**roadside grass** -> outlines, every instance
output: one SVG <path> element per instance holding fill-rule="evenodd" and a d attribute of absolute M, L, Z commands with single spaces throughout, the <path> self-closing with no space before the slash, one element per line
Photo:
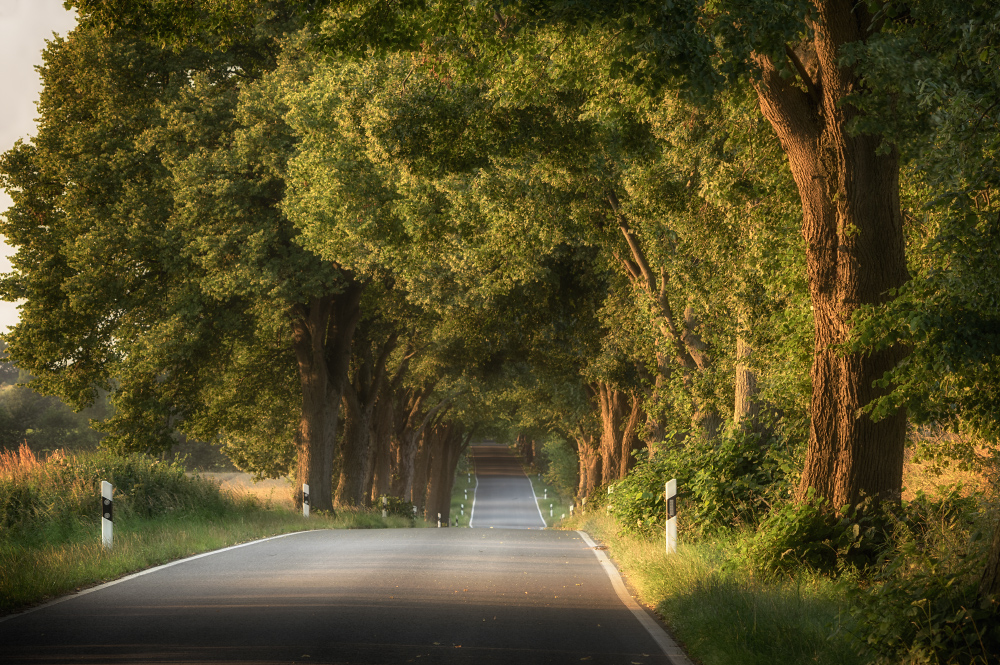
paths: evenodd
<path fill-rule="evenodd" d="M 570 510 L 571 500 L 561 495 L 555 486 L 545 481 L 545 474 L 525 470 L 532 485 L 540 511 L 547 527 L 558 526 L 562 521 L 570 516 Z"/>
<path fill-rule="evenodd" d="M 474 466 L 464 454 L 457 467 L 451 497 L 451 527 L 469 527 L 477 482 Z"/>
<path fill-rule="evenodd" d="M 0 454 L 0 615 L 76 590 L 191 555 L 280 534 L 317 529 L 398 528 L 417 526 L 409 518 L 392 516 L 383 519 L 379 510 L 339 509 L 335 517 L 315 510 L 308 520 L 282 503 L 276 505 L 238 487 L 222 489 L 218 483 L 203 478 L 186 476 L 179 465 L 170 465 L 142 456 L 121 457 L 102 452 L 52 456 L 47 460 L 39 460 L 25 447 L 20 451 Z M 99 479 L 109 479 L 116 486 L 114 544 L 109 552 L 101 546 Z"/>
<path fill-rule="evenodd" d="M 677 555 L 666 556 L 662 540 L 621 535 L 617 521 L 598 510 L 564 521 L 563 528 L 583 529 L 602 542 L 644 604 L 655 609 L 690 656 L 705 665 L 792 665 L 800 663 L 851 665 L 865 663 L 851 639 L 846 596 L 846 582 L 838 583 L 824 577 L 804 572 L 777 579 L 759 579 L 741 557 L 740 534 L 679 545 Z"/>

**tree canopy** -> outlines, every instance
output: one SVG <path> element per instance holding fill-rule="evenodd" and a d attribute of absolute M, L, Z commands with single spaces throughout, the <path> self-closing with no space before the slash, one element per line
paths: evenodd
<path fill-rule="evenodd" d="M 218 444 L 240 467 L 261 475 L 294 474 L 321 510 L 391 495 L 445 515 L 454 465 L 474 434 L 559 441 L 576 459 L 574 490 L 581 499 L 631 473 L 637 463 L 679 450 L 718 451 L 735 442 L 780 462 L 798 501 L 820 496 L 836 509 L 872 498 L 899 502 L 907 422 L 948 427 L 997 441 L 1000 320 L 998 311 L 997 32 L 1000 19 L 989 2 L 857 3 L 841 0 L 782 3 L 618 2 L 395 2 L 78 0 L 79 26 L 46 48 L 38 135 L 2 156 L 0 178 L 14 201 L 0 228 L 18 252 L 0 286 L 5 299 L 24 299 L 21 321 L 7 337 L 9 353 L 42 390 L 83 409 L 107 392 L 115 411 L 103 424 L 105 446 L 158 452 L 184 434 Z"/>

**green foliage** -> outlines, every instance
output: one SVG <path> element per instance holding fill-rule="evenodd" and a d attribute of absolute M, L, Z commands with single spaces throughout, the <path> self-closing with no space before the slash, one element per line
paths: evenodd
<path fill-rule="evenodd" d="M 388 515 L 406 518 L 413 519 L 415 515 L 413 503 L 409 501 L 396 497 L 388 495 L 381 495 L 372 503 L 372 510 L 376 512 L 385 509 Z"/>
<path fill-rule="evenodd" d="M 98 404 L 80 413 L 75 413 L 56 397 L 39 395 L 26 386 L 0 385 L 0 449 L 15 449 L 22 443 L 26 443 L 35 451 L 53 451 L 58 449 L 75 450 L 94 449 L 103 436 L 90 428 L 90 418 L 101 418 L 107 411 L 105 404 Z"/>
<path fill-rule="evenodd" d="M 765 516 L 772 505 L 787 501 L 797 476 L 795 443 L 775 437 L 764 440 L 759 435 L 744 431 L 735 431 L 711 440 L 690 437 L 681 445 L 662 445 L 651 458 L 639 463 L 627 478 L 613 484 L 607 497 L 612 513 L 620 519 L 622 528 L 630 532 L 640 532 L 662 528 L 665 520 L 665 482 L 677 478 L 679 495 L 678 503 L 679 529 L 692 534 L 704 534 L 727 528 L 753 526 Z"/>
<path fill-rule="evenodd" d="M 571 497 L 575 495 L 578 483 L 579 463 L 576 453 L 570 444 L 563 439 L 555 437 L 546 437 L 541 444 L 541 456 L 544 460 L 545 468 L 543 475 L 545 482 L 555 487 L 561 496 Z"/>
<path fill-rule="evenodd" d="M 977 587 L 986 560 L 991 522 L 989 511 L 984 515 L 974 499 L 962 498 L 953 490 L 935 499 L 920 495 L 891 518 L 892 539 L 883 552 L 883 562 L 869 583 L 851 591 L 852 608 L 859 630 L 858 637 L 877 665 L 901 664 L 910 665 L 968 664 L 983 665 L 996 662 L 1000 656 L 1000 616 L 996 604 L 983 607 L 977 597 Z"/>
<path fill-rule="evenodd" d="M 44 463 L 32 462 L 33 457 L 22 448 L 20 464 L 0 470 L 0 522 L 5 537 L 29 537 L 60 526 L 73 530 L 75 524 L 98 524 L 100 517 L 100 481 L 110 481 L 114 488 L 116 518 L 145 518 L 180 512 L 219 514 L 225 513 L 233 504 L 220 493 L 218 485 L 205 479 L 187 476 L 180 464 L 170 464 L 142 455 L 123 456 L 103 451 L 69 455 L 53 454 Z"/>
<path fill-rule="evenodd" d="M 801 568 L 826 573 L 863 569 L 875 562 L 888 540 L 884 509 L 868 501 L 836 512 L 823 500 L 815 497 L 810 493 L 809 498 L 803 503 L 788 503 L 777 507 L 762 520 L 753 539 L 747 544 L 746 553 L 755 568 L 765 573 L 788 572 Z"/>

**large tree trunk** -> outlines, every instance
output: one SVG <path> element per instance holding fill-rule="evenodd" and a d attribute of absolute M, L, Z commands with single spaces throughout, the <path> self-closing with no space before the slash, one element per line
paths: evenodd
<path fill-rule="evenodd" d="M 447 526 L 449 512 L 440 495 L 441 488 L 444 483 L 448 459 L 447 442 L 451 435 L 452 425 L 448 423 L 439 425 L 428 429 L 425 436 L 425 443 L 428 448 L 430 459 L 428 481 L 425 492 L 425 519 L 431 522 L 436 522 L 440 513 L 443 526 Z"/>
<path fill-rule="evenodd" d="M 516 442 L 516 447 L 519 454 L 528 466 L 532 465 L 534 461 L 534 440 L 528 435 L 524 433 L 519 433 Z"/>
<path fill-rule="evenodd" d="M 312 299 L 309 304 L 298 308 L 292 321 L 293 343 L 297 361 L 302 398 L 299 428 L 297 434 L 297 504 L 302 505 L 302 484 L 308 484 L 310 489 L 310 505 L 320 510 L 332 510 L 331 489 L 332 485 L 331 466 L 325 464 L 327 437 L 327 415 L 328 367 L 325 356 L 325 335 L 333 307 L 333 296 Z"/>
<path fill-rule="evenodd" d="M 322 461 L 323 471 L 322 497 L 327 510 L 333 510 L 333 479 L 334 463 L 337 450 L 337 437 L 339 425 L 340 406 L 351 365 L 351 345 L 361 317 L 361 294 L 365 287 L 360 282 L 350 279 L 345 290 L 334 297 L 327 326 L 323 352 L 326 359 L 326 405 L 324 411 L 326 415 L 323 431 L 324 440 Z M 309 489 L 311 495 L 315 491 L 310 484 Z M 311 501 L 317 507 L 321 507 L 315 501 Z"/>
<path fill-rule="evenodd" d="M 901 410 L 877 423 L 859 411 L 880 393 L 872 384 L 903 358 L 904 351 L 897 347 L 871 354 L 845 353 L 837 347 L 850 337 L 853 313 L 863 304 L 882 303 L 891 298 L 890 292 L 907 280 L 899 199 L 897 152 L 878 136 L 848 134 L 848 124 L 860 114 L 846 99 L 862 88 L 853 70 L 840 64 L 841 46 L 864 40 L 871 32 L 871 17 L 865 5 L 848 0 L 816 0 L 818 15 L 813 41 L 786 51 L 806 90 L 782 78 L 775 63 L 766 55 L 753 56 L 762 74 L 756 85 L 762 112 L 774 128 L 786 152 L 803 205 L 803 234 L 807 244 L 807 275 L 813 304 L 815 329 L 810 438 L 798 495 L 801 500 L 811 488 L 838 507 L 856 503 L 862 495 L 897 500 L 901 489 L 906 414 Z"/>
<path fill-rule="evenodd" d="M 365 342 L 363 351 L 355 355 L 356 369 L 353 379 L 344 391 L 344 403 L 349 415 L 343 438 L 341 473 L 336 495 L 336 504 L 341 505 L 367 505 L 370 494 L 370 485 L 373 438 L 373 417 L 379 394 L 386 377 L 386 365 L 389 356 L 396 345 L 396 336 L 392 335 L 375 350 L 370 342 Z"/>
<path fill-rule="evenodd" d="M 425 510 L 426 504 L 427 487 L 429 483 L 429 473 L 431 457 L 431 444 L 428 439 L 428 432 L 425 428 L 417 438 L 419 442 L 414 465 L 414 475 L 410 493 L 410 501 L 421 511 Z"/>
<path fill-rule="evenodd" d="M 428 437 L 432 442 L 432 456 L 430 480 L 428 484 L 425 514 L 427 520 L 433 522 L 441 515 L 442 526 L 449 525 L 450 518 L 451 497 L 458 460 L 471 439 L 472 433 L 463 434 L 463 426 L 453 422 L 448 422 L 436 426 L 428 431 Z"/>
<path fill-rule="evenodd" d="M 620 392 L 608 384 L 600 383 L 597 391 L 602 423 L 602 432 L 600 448 L 604 483 L 624 478 L 635 463 L 633 451 L 642 449 L 643 445 L 636 432 L 641 414 L 641 401 L 637 395 Z"/>
<path fill-rule="evenodd" d="M 393 438 L 394 410 L 395 406 L 394 401 L 393 389 L 390 383 L 386 381 L 379 396 L 375 411 L 374 422 L 374 436 L 372 498 L 374 500 L 383 495 L 389 495 L 392 488 L 393 463 L 394 459 L 392 442 Z"/>
<path fill-rule="evenodd" d="M 576 435 L 577 451 L 579 463 L 579 483 L 577 493 L 577 500 L 586 499 L 595 489 L 603 484 L 602 461 L 598 442 L 595 435 L 581 431 Z"/>

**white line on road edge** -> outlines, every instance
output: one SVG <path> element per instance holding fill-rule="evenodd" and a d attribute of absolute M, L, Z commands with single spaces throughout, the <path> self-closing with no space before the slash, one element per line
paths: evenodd
<path fill-rule="evenodd" d="M 541 519 L 542 523 L 542 528 L 548 528 L 548 526 L 541 509 L 538 503 L 537 496 L 534 491 L 533 484 L 530 479 L 530 478 L 526 472 L 524 476 L 528 479 L 531 489 L 535 505 Z"/>
<path fill-rule="evenodd" d="M 232 546 L 195 555 L 143 570 L 103 584 L 66 595 L 43 604 L 17 613 L 0 617 L 0 623 L 14 618 L 32 613 L 67 601 L 85 595 L 167 568 L 201 558 L 256 544 L 289 536 L 314 532 L 320 530 L 310 530 L 287 533 L 239 544 Z"/>
<path fill-rule="evenodd" d="M 474 493 L 473 500 L 471 506 L 470 513 L 469 528 L 473 528 L 473 521 L 475 505 L 479 481 L 478 476 L 478 471 L 477 467 L 475 454 L 472 455 L 474 468 L 473 470 L 477 476 L 477 480 L 476 485 L 474 489 Z"/>
<path fill-rule="evenodd" d="M 582 530 L 576 531 L 588 546 L 593 549 L 595 555 L 608 576 L 618 596 L 623 603 L 633 614 L 674 665 L 694 665 L 684 652 L 657 621 L 648 615 L 644 609 L 638 605 L 627 589 L 616 566 L 602 550 L 598 550 L 595 542 Z"/>

